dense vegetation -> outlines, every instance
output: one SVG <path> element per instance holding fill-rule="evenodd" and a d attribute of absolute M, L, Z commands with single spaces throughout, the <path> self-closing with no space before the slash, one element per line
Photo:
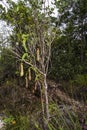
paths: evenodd
<path fill-rule="evenodd" d="M 84 128 L 82 129 L 87 130 L 87 113 L 85 109 L 87 102 L 87 66 L 87 0 L 55 0 L 52 6 L 48 2 L 48 6 L 43 0 L 19 0 L 16 3 L 10 0 L 7 1 L 4 6 L 3 0 L 0 5 L 0 20 L 6 22 L 8 27 L 11 28 L 11 33 L 7 36 L 0 34 L 0 89 L 2 93 L 1 96 L 1 105 L 6 99 L 6 105 L 2 105 L 1 110 L 5 110 L 10 117 L 5 119 L 5 121 L 7 124 L 7 130 L 33 130 L 35 129 L 40 130 L 44 129 L 49 130 L 81 130 L 82 128 L 81 123 L 83 123 Z M 75 106 L 76 104 L 75 99 L 81 101 L 85 106 L 83 112 L 79 110 L 76 106 L 76 111 L 70 109 L 72 100 L 69 98 L 73 98 L 73 102 Z M 52 85 L 51 80 L 53 80 L 53 84 L 55 84 L 54 81 L 56 82 L 58 87 L 59 87 L 57 91 L 51 88 L 56 85 Z M 65 95 L 66 92 L 69 96 L 62 97 L 62 93 L 60 93 L 60 89 Z M 56 17 L 54 12 L 53 14 L 55 7 L 58 13 Z M 77 103 L 82 110 L 83 104 Z M 81 122 L 80 118 L 84 118 L 85 122 Z M 59 103 L 59 106 L 63 105 L 63 108 L 57 107 Z M 3 99 L 3 94 L 6 95 L 5 99 Z M 63 103 L 61 98 L 65 98 Z M 58 93 L 61 96 L 57 96 Z M 11 95 L 12 99 L 9 99 Z M 64 106 L 69 104 L 69 106 Z M 63 109 L 66 111 L 64 113 Z M 43 115 L 41 119 L 41 114 Z"/>

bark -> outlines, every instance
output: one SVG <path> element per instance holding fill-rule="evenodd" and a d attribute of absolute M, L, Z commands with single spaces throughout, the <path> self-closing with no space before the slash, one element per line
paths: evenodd
<path fill-rule="evenodd" d="M 45 105 L 46 117 L 48 123 L 49 119 L 50 116 L 49 115 L 49 109 L 48 105 L 49 107 L 48 98 L 48 92 L 47 91 L 48 87 L 46 78 L 46 74 L 44 77 L 44 88 L 45 100 Z"/>

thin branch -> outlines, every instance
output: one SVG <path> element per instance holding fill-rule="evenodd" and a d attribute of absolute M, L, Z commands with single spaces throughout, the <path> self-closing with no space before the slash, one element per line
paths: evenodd
<path fill-rule="evenodd" d="M 46 75 L 41 71 L 34 65 L 24 59 L 22 60 L 20 55 L 14 51 L 12 49 L 11 51 L 12 53 L 16 55 L 18 59 L 23 61 L 25 63 L 33 68 L 41 74 L 44 75 Z"/>
<path fill-rule="evenodd" d="M 49 49 L 48 60 L 47 58 L 46 69 L 46 75 L 48 71 L 49 64 L 51 53 L 51 45 L 50 45 Z"/>
<path fill-rule="evenodd" d="M 51 55 L 51 45 L 53 42 L 56 36 L 56 31 L 55 34 L 53 38 L 50 42 L 49 51 L 48 49 L 49 53 L 48 51 L 48 57 L 45 68 L 46 68 L 46 73 L 47 75 L 49 64 L 49 63 Z"/>

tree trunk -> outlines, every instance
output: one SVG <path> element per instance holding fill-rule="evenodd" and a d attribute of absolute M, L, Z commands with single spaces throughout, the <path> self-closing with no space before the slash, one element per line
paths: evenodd
<path fill-rule="evenodd" d="M 44 89 L 45 101 L 45 105 L 46 117 L 48 123 L 49 119 L 49 111 L 48 104 L 49 106 L 48 99 L 48 92 L 47 91 L 48 87 L 46 78 L 46 74 L 44 77 Z"/>

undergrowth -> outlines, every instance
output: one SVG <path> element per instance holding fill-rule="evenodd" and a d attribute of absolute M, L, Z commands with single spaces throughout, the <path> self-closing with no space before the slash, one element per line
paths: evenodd
<path fill-rule="evenodd" d="M 46 130 L 82 130 L 82 129 L 79 117 L 78 118 L 78 114 L 71 109 L 70 106 L 66 105 L 62 104 L 64 105 L 57 105 L 56 103 L 52 102 L 51 102 L 49 106 L 50 115 L 50 119 L 48 124 Z M 9 115 L 4 120 L 4 121 L 6 125 L 6 130 L 45 130 L 45 128 L 43 126 L 42 117 L 40 112 L 36 113 L 34 113 L 29 115 L 27 112 L 25 115 L 17 114 L 14 116 L 9 113 Z M 44 121 L 46 121 L 45 118 Z"/>

